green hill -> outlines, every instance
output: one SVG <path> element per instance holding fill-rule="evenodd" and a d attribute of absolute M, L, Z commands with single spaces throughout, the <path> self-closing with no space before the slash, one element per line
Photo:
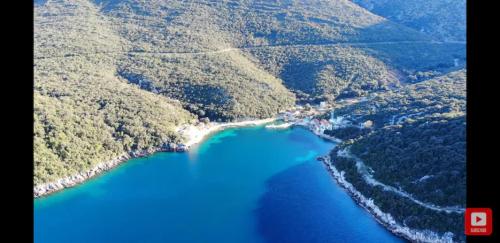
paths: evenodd
<path fill-rule="evenodd" d="M 339 151 L 347 149 L 364 162 L 373 178 L 384 184 L 408 193 L 421 202 L 445 208 L 464 208 L 466 196 L 466 164 L 465 151 L 466 147 L 465 88 L 466 82 L 465 71 L 461 70 L 453 73 L 420 83 L 406 86 L 400 90 L 382 93 L 369 100 L 335 110 L 335 116 L 341 116 L 355 124 L 371 121 L 373 125 L 369 128 L 350 127 L 326 131 L 326 134 L 343 138 L 344 142 L 334 149 L 331 153 L 333 164 L 340 170 L 346 171 L 346 179 L 384 211 L 391 214 L 397 222 L 408 227 L 422 230 L 429 229 L 439 233 L 451 232 L 455 234 L 455 240 L 464 241 L 462 213 L 448 213 L 423 207 L 390 191 L 384 190 L 380 187 L 371 185 L 364 180 L 354 160 L 343 156 Z"/>
<path fill-rule="evenodd" d="M 114 34 L 107 21 L 101 17 L 93 4 L 82 1 L 75 5 L 46 4 L 42 9 L 35 8 L 35 51 L 34 76 L 34 183 L 38 184 L 51 181 L 89 169 L 100 162 L 107 161 L 129 151 L 148 149 L 159 146 L 164 142 L 181 140 L 173 129 L 178 125 L 187 123 L 195 117 L 182 108 L 179 102 L 140 89 L 127 83 L 116 75 L 116 63 L 118 55 L 113 53 L 95 54 L 99 52 L 120 50 L 123 44 L 118 36 Z M 49 55 L 62 56 L 66 53 L 82 53 L 78 55 L 40 59 Z"/>
<path fill-rule="evenodd" d="M 438 39 L 445 40 L 466 41 L 466 0 L 353 0 L 353 2 L 376 14 L 419 31 L 430 35 Z"/>

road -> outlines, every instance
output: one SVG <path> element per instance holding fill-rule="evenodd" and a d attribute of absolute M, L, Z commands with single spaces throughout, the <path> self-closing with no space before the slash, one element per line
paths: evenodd
<path fill-rule="evenodd" d="M 226 48 L 218 50 L 194 52 L 186 52 L 150 51 L 106 51 L 98 52 L 76 53 L 70 53 L 59 55 L 54 56 L 50 56 L 34 57 L 35 60 L 45 59 L 60 58 L 72 57 L 76 56 L 98 54 L 113 54 L 136 55 L 151 55 L 174 56 L 189 56 L 204 55 L 217 54 L 234 51 L 249 50 L 258 49 L 275 48 L 292 47 L 296 48 L 316 46 L 329 46 L 333 47 L 337 46 L 341 47 L 356 46 L 383 45 L 406 44 L 436 44 L 440 45 L 453 44 L 461 44 L 465 45 L 465 42 L 453 41 L 446 42 L 430 41 L 385 41 L 383 42 L 347 42 L 335 43 L 313 44 L 286 44 L 268 45 L 256 46 L 234 47 Z"/>
<path fill-rule="evenodd" d="M 465 209 L 458 206 L 439 206 L 421 201 L 417 199 L 412 195 L 402 190 L 389 185 L 387 185 L 375 179 L 371 173 L 369 172 L 370 170 L 364 163 L 361 159 L 354 155 L 347 149 L 343 153 L 339 154 L 343 157 L 350 158 L 355 160 L 358 172 L 362 175 L 364 180 L 369 184 L 373 186 L 381 186 L 384 190 L 393 192 L 403 197 L 407 198 L 413 202 L 419 205 L 432 210 L 437 211 L 443 211 L 449 213 L 464 213 Z"/>

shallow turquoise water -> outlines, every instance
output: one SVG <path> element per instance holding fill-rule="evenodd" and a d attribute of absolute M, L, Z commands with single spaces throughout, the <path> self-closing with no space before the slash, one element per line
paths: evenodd
<path fill-rule="evenodd" d="M 34 230 L 35 242 L 212 242 L 220 243 L 299 242 L 397 242 L 401 241 L 382 227 L 366 212 L 355 203 L 332 179 L 321 163 L 314 159 L 318 156 L 326 154 L 335 145 L 317 137 L 305 129 L 269 130 L 262 127 L 228 129 L 216 134 L 188 153 L 158 153 L 147 158 L 134 159 L 105 174 L 78 186 L 34 201 Z"/>

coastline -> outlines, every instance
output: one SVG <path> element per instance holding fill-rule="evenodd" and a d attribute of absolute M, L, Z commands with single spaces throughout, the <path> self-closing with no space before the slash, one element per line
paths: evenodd
<path fill-rule="evenodd" d="M 373 199 L 367 198 L 360 192 L 349 182 L 345 179 L 343 170 L 339 172 L 333 164 L 329 155 L 318 157 L 318 160 L 322 161 L 324 165 L 337 184 L 344 189 L 355 202 L 359 206 L 365 209 L 369 214 L 373 216 L 378 223 L 394 234 L 406 240 L 413 242 L 418 242 L 453 243 L 453 234 L 448 232 L 442 235 L 425 229 L 425 231 L 412 229 L 406 226 L 403 226 L 397 223 L 390 214 L 382 211 L 379 207 L 375 205 Z M 304 124 L 292 124 L 295 126 L 300 126 L 304 127 L 316 135 L 324 139 L 337 143 L 340 143 L 344 140 L 319 132 Z"/>
<path fill-rule="evenodd" d="M 403 226 L 397 223 L 390 214 L 383 212 L 379 207 L 375 205 L 373 199 L 367 198 L 361 193 L 349 182 L 345 179 L 343 171 L 338 171 L 328 155 L 320 158 L 324 165 L 338 185 L 345 189 L 346 191 L 357 204 L 369 212 L 374 217 L 377 222 L 394 234 L 412 242 L 434 242 L 453 243 L 452 234 L 446 234 L 440 235 L 431 231 L 422 231 L 408 228 L 410 227 Z"/>
<path fill-rule="evenodd" d="M 180 149 L 169 147 L 163 147 L 140 151 L 133 151 L 126 153 L 107 161 L 98 164 L 91 169 L 85 172 L 81 172 L 75 175 L 60 179 L 54 182 L 47 183 L 34 187 L 34 198 L 42 197 L 77 185 L 114 168 L 119 165 L 133 158 L 144 157 L 151 155 L 157 152 L 170 152 L 177 151 L 182 152 L 187 151 L 193 146 L 200 143 L 209 135 L 215 132 L 230 128 L 236 127 L 257 126 L 276 121 L 278 118 L 266 118 L 268 119 L 248 120 L 236 122 L 220 123 L 214 122 L 206 123 L 188 124 L 180 126 L 176 131 L 184 138 L 185 142 Z M 340 187 L 344 188 L 357 205 L 361 206 L 371 214 L 377 222 L 394 234 L 407 240 L 414 242 L 453 242 L 451 235 L 446 234 L 440 235 L 434 232 L 414 230 L 398 224 L 391 215 L 382 211 L 379 207 L 374 204 L 373 200 L 367 198 L 354 187 L 351 183 L 346 180 L 342 171 L 339 172 L 328 155 L 320 158 L 327 170 Z M 294 123 L 289 126 L 299 126 L 304 127 L 316 135 L 324 139 L 337 143 L 343 142 L 340 139 L 317 132 L 306 125 Z"/>
<path fill-rule="evenodd" d="M 99 163 L 91 169 L 84 172 L 80 172 L 74 175 L 59 179 L 53 182 L 46 183 L 33 187 L 33 192 L 34 198 L 42 197 L 63 190 L 63 189 L 73 187 L 114 168 L 123 163 L 131 159 L 136 158 L 149 156 L 157 152 L 184 152 L 194 145 L 198 144 L 204 140 L 209 134 L 229 128 L 235 127 L 256 126 L 272 122 L 276 120 L 276 118 L 269 118 L 265 119 L 249 120 L 236 122 L 220 123 L 212 122 L 207 124 L 203 123 L 183 125 L 176 130 L 185 140 L 185 142 L 182 149 L 158 147 L 147 150 L 135 151 L 126 152 L 110 160 Z M 175 144 L 176 148 L 179 145 Z"/>
<path fill-rule="evenodd" d="M 256 120 L 248 120 L 236 122 L 221 123 L 213 122 L 207 124 L 201 123 L 194 125 L 184 125 L 177 129 L 180 135 L 186 138 L 186 141 L 183 145 L 188 149 L 194 145 L 198 144 L 204 140 L 209 134 L 222 130 L 229 128 L 237 127 L 256 126 L 276 121 L 278 119 L 273 117 L 273 118 L 260 119 Z"/>

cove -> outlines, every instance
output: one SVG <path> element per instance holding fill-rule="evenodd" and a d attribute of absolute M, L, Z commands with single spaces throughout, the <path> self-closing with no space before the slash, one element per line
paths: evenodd
<path fill-rule="evenodd" d="M 339 187 L 316 157 L 327 154 L 335 145 L 318 137 L 306 129 L 295 127 L 282 130 L 272 130 L 259 127 L 232 128 L 216 133 L 186 153 L 157 153 L 149 157 L 130 160 L 111 171 L 72 188 L 34 200 L 34 241 L 47 243 L 58 242 L 150 242 L 191 243 L 212 242 L 220 243 L 311 242 L 399 242 L 403 241 L 378 224 L 373 217 L 355 203 L 344 190 Z"/>

